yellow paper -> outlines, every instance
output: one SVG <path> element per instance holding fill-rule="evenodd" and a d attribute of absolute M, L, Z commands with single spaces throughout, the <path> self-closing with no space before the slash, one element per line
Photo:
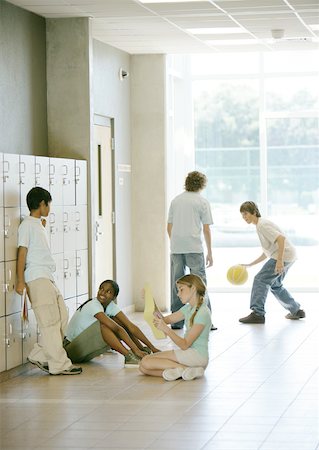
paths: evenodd
<path fill-rule="evenodd" d="M 154 312 L 158 312 L 161 314 L 160 310 L 159 309 L 156 304 L 152 294 L 150 286 L 146 284 L 144 289 L 145 295 L 145 297 L 144 318 L 151 328 L 153 334 L 156 339 L 165 339 L 166 337 L 165 333 L 162 331 L 157 329 L 154 324 L 153 322 L 154 316 Z"/>

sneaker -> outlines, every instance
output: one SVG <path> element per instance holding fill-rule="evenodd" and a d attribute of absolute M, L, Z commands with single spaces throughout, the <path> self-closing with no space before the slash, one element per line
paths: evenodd
<path fill-rule="evenodd" d="M 239 322 L 243 323 L 252 324 L 264 324 L 265 322 L 265 317 L 257 314 L 253 311 L 252 313 L 245 317 L 239 319 Z"/>
<path fill-rule="evenodd" d="M 33 360 L 28 357 L 27 356 L 27 361 L 41 369 L 43 371 L 47 373 L 49 373 L 49 368 L 47 363 L 42 363 L 38 361 Z"/>
<path fill-rule="evenodd" d="M 76 367 L 72 365 L 69 369 L 66 369 L 58 373 L 50 373 L 50 375 L 74 375 L 81 374 L 82 372 L 82 368 L 80 367 Z"/>
<path fill-rule="evenodd" d="M 149 347 L 145 346 L 144 346 L 142 350 L 144 353 L 148 354 L 152 354 L 152 351 Z"/>
<path fill-rule="evenodd" d="M 131 351 L 129 351 L 129 352 L 125 357 L 124 367 L 129 368 L 138 368 L 140 363 L 141 359 L 137 356 Z"/>
<path fill-rule="evenodd" d="M 204 374 L 204 368 L 200 367 L 189 367 L 183 370 L 182 376 L 183 380 L 188 381 L 192 380 L 196 378 L 202 377 Z"/>
<path fill-rule="evenodd" d="M 298 320 L 306 317 L 305 311 L 300 309 L 294 314 L 290 313 L 285 316 L 287 319 L 294 320 Z"/>
<path fill-rule="evenodd" d="M 210 330 L 213 331 L 217 330 L 219 328 L 215 327 L 212 323 Z"/>
<path fill-rule="evenodd" d="M 182 376 L 184 369 L 181 367 L 176 367 L 178 368 L 166 369 L 164 370 L 162 374 L 162 377 L 167 381 L 174 381 L 182 377 Z"/>

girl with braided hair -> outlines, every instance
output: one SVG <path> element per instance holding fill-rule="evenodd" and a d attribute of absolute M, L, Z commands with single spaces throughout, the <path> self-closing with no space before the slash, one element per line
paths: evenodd
<path fill-rule="evenodd" d="M 140 363 L 139 369 L 143 374 L 148 375 L 162 377 L 168 381 L 173 381 L 181 378 L 188 381 L 202 376 L 208 363 L 208 345 L 211 322 L 211 316 L 210 311 L 204 300 L 206 291 L 206 286 L 198 275 L 190 274 L 184 276 L 177 280 L 176 284 L 179 297 L 184 306 L 177 311 L 165 317 L 158 315 L 154 315 L 154 323 L 157 328 L 165 333 L 173 342 L 179 348 L 149 355 L 144 357 Z M 184 337 L 179 336 L 168 325 L 181 321 L 184 320 L 186 325 L 186 332 Z"/>

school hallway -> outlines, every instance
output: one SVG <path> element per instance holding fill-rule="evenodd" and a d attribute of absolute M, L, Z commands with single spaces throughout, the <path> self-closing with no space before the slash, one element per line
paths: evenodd
<path fill-rule="evenodd" d="M 142 376 L 137 369 L 124 369 L 121 355 L 113 353 L 106 354 L 83 366 L 84 372 L 79 376 L 50 376 L 31 366 L 27 372 L 0 384 L 1 398 L 1 449 L 27 450 L 32 449 L 90 449 L 207 450 L 319 450 L 319 327 L 318 323 L 319 309 L 317 294 L 296 294 L 307 314 L 306 320 L 292 321 L 285 319 L 285 312 L 272 297 L 268 297 L 266 325 L 243 325 L 237 320 L 248 313 L 249 294 L 213 294 L 214 320 L 219 329 L 211 333 L 210 346 L 210 362 L 203 378 L 188 382 L 181 380 L 167 383 L 164 379 Z M 140 312 L 130 315 L 150 338 L 151 333 Z M 167 340 L 160 342 L 160 347 L 165 349 L 169 345 Z"/>

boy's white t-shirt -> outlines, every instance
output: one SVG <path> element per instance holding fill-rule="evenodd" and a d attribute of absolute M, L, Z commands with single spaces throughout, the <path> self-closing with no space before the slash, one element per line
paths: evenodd
<path fill-rule="evenodd" d="M 56 266 L 50 250 L 47 233 L 42 223 L 40 218 L 36 218 L 31 216 L 27 216 L 20 225 L 18 231 L 18 246 L 25 247 L 28 249 L 26 258 L 25 277 L 25 282 L 29 282 L 39 278 L 46 278 L 54 281 L 53 273 L 55 272 Z"/>
<path fill-rule="evenodd" d="M 283 262 L 291 262 L 295 261 L 297 257 L 295 248 L 287 238 L 278 226 L 269 220 L 263 218 L 259 218 L 256 227 L 257 232 L 263 251 L 267 257 L 272 258 L 277 260 L 278 256 L 278 246 L 275 242 L 279 235 L 285 236 L 285 246 L 283 256 Z"/>

